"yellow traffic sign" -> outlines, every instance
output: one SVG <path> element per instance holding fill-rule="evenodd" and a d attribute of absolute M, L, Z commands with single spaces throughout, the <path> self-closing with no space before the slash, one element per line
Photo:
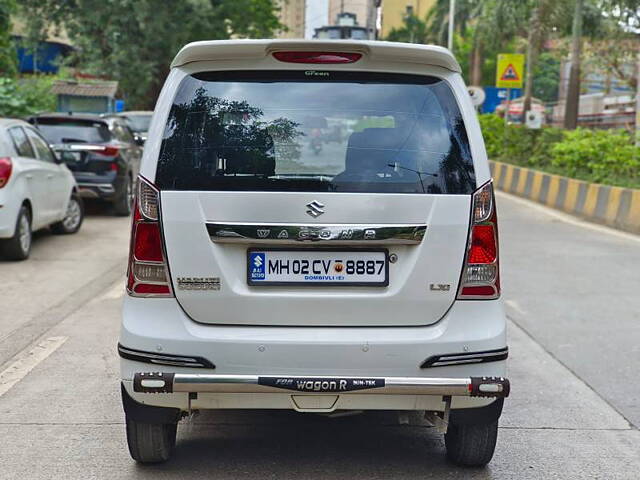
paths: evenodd
<path fill-rule="evenodd" d="M 498 57 L 496 75 L 496 87 L 501 88 L 522 88 L 523 83 L 525 55 L 523 54 L 499 54 Z"/>

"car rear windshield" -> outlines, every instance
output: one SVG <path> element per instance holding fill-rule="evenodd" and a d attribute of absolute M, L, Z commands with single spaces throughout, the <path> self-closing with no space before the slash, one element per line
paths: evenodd
<path fill-rule="evenodd" d="M 129 127 L 135 132 L 148 132 L 151 119 L 151 114 L 126 114 L 125 118 Z"/>
<path fill-rule="evenodd" d="M 157 168 L 156 185 L 165 190 L 339 192 L 469 194 L 475 189 L 474 169 L 463 119 L 451 90 L 446 82 L 435 77 L 412 75 L 308 70 L 302 71 L 207 72 L 186 77 L 179 87 L 167 120 Z"/>
<path fill-rule="evenodd" d="M 41 118 L 37 119 L 33 122 L 50 144 L 79 143 L 103 143 L 110 141 L 110 132 L 106 123 L 101 122 L 72 120 L 50 119 Z"/>

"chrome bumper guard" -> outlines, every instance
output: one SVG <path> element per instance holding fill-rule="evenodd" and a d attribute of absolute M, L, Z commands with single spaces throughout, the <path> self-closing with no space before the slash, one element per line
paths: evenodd
<path fill-rule="evenodd" d="M 503 377 L 428 378 L 418 377 L 329 377 L 234 375 L 210 374 L 188 374 L 153 372 L 135 373 L 133 381 L 133 391 L 140 393 L 172 393 L 176 392 L 209 393 L 276 393 L 285 390 L 298 393 L 383 394 L 429 395 L 504 398 L 508 396 L 510 391 L 510 381 Z"/>

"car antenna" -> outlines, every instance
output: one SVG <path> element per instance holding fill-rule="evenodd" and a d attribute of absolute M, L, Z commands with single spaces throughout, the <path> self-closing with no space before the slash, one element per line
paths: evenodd
<path fill-rule="evenodd" d="M 438 177 L 438 174 L 429 172 L 425 172 L 417 170 L 402 166 L 397 162 L 387 164 L 387 166 L 392 168 L 395 170 L 401 169 L 409 171 L 414 173 L 418 175 L 423 191 L 423 193 L 427 193 L 426 192 L 422 178 L 422 175 L 430 176 L 434 177 Z"/>

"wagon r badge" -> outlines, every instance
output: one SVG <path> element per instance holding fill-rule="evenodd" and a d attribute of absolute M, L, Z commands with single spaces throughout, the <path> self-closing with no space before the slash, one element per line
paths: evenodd
<path fill-rule="evenodd" d="M 430 290 L 433 291 L 450 291 L 451 285 L 449 284 L 432 284 L 434 283 L 430 284 Z"/>

